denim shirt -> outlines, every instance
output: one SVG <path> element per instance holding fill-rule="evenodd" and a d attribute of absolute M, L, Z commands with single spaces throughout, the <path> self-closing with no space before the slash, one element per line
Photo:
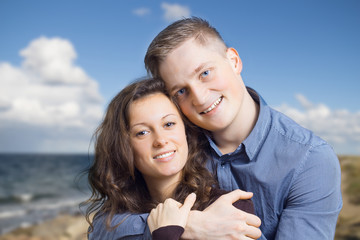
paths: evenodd
<path fill-rule="evenodd" d="M 337 156 L 329 145 L 310 131 L 303 128 L 287 117 L 271 108 L 264 101 L 256 92 L 249 88 L 249 92 L 253 98 L 260 106 L 259 116 L 256 125 L 250 134 L 234 152 L 227 154 L 222 154 L 210 137 L 208 137 L 210 143 L 213 160 L 207 163 L 210 170 L 217 170 L 217 176 L 221 188 L 229 191 L 239 189 L 254 192 L 253 200 L 255 207 L 256 214 L 262 221 L 261 227 L 262 235 L 260 239 L 290 239 L 294 240 L 313 239 L 333 239 L 338 215 L 342 207 L 342 200 L 340 188 L 341 175 L 339 162 Z M 122 224 L 114 231 L 106 231 L 102 217 L 94 220 L 94 231 L 89 235 L 89 239 L 152 239 L 146 223 L 147 214 L 118 214 L 112 219 L 112 224 L 116 224 L 124 220 Z"/>
<path fill-rule="evenodd" d="M 260 112 L 256 125 L 250 134 L 236 150 L 229 154 L 222 154 L 214 142 L 208 137 L 212 150 L 212 155 L 217 171 L 218 180 L 221 188 L 227 190 L 239 189 L 254 192 L 253 200 L 255 207 L 256 214 L 262 221 L 261 227 L 262 235 L 261 239 L 334 239 L 337 217 L 342 207 L 341 186 L 341 173 L 338 159 L 333 150 L 327 143 L 312 132 L 303 128 L 289 118 L 269 107 L 262 98 L 257 95 L 252 89 L 248 89 L 249 93 L 260 106 Z"/>

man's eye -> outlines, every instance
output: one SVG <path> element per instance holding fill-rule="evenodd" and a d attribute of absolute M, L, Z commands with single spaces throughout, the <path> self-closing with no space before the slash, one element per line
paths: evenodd
<path fill-rule="evenodd" d="M 180 90 L 176 92 L 175 96 L 177 97 L 182 95 L 185 94 L 186 91 L 185 88 L 184 88 L 180 89 Z"/>
<path fill-rule="evenodd" d="M 204 71 L 202 74 L 201 72 L 201 77 L 203 78 L 208 76 L 210 74 L 210 70 L 208 70 Z"/>

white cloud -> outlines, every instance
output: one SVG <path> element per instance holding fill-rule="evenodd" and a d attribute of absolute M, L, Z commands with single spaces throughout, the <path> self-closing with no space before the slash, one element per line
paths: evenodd
<path fill-rule="evenodd" d="M 151 10 L 148 8 L 142 7 L 144 8 L 140 8 L 133 10 L 133 14 L 134 14 L 141 17 L 142 16 L 143 16 L 147 15 L 151 13 Z"/>
<path fill-rule="evenodd" d="M 189 8 L 186 6 L 184 6 L 177 4 L 162 3 L 161 6 L 161 7 L 164 11 L 164 17 L 166 21 L 174 21 L 179 19 L 183 17 L 190 17 L 191 12 Z"/>
<path fill-rule="evenodd" d="M 99 93 L 97 82 L 87 75 L 85 71 L 74 63 L 77 55 L 72 43 L 65 39 L 40 37 L 34 40 L 24 49 L 19 52 L 24 59 L 21 66 L 17 67 L 5 62 L 0 63 L 0 143 L 0 151 L 20 151 L 30 145 L 34 147 L 26 151 L 57 151 L 65 152 L 70 151 L 87 151 L 88 144 L 92 133 L 103 116 L 102 97 Z M 68 148 L 59 143 L 65 143 L 72 148 Z M 20 133 L 28 134 L 32 136 L 25 136 Z M 57 133 L 54 139 L 53 133 Z M 76 136 L 72 135 L 76 132 Z"/>
<path fill-rule="evenodd" d="M 360 154 L 360 112 L 352 113 L 345 109 L 333 110 L 323 104 L 313 104 L 301 94 L 297 94 L 296 98 L 303 108 L 301 110 L 284 104 L 276 108 L 278 110 L 290 117 L 301 125 L 309 129 L 327 141 L 333 146 L 336 153 L 341 154 Z"/>

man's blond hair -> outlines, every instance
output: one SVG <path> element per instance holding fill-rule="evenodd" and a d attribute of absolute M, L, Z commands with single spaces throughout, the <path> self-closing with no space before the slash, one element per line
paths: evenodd
<path fill-rule="evenodd" d="M 192 17 L 179 20 L 173 23 L 160 32 L 153 40 L 149 46 L 144 59 L 145 66 L 149 74 L 157 78 L 161 78 L 159 71 L 159 67 L 162 62 L 170 52 L 176 48 L 189 39 L 193 39 L 200 44 L 206 46 L 215 43 L 222 48 L 224 54 L 226 51 L 227 47 L 218 31 L 207 22 L 207 21 L 197 17 Z"/>

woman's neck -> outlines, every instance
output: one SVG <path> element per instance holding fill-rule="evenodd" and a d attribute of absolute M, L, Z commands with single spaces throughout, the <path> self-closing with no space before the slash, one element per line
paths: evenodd
<path fill-rule="evenodd" d="M 177 176 L 172 176 L 171 178 L 153 179 L 147 179 L 144 176 L 151 198 L 157 202 L 163 202 L 168 198 L 172 197 L 176 188 L 180 182 L 180 176 L 175 175 Z"/>

